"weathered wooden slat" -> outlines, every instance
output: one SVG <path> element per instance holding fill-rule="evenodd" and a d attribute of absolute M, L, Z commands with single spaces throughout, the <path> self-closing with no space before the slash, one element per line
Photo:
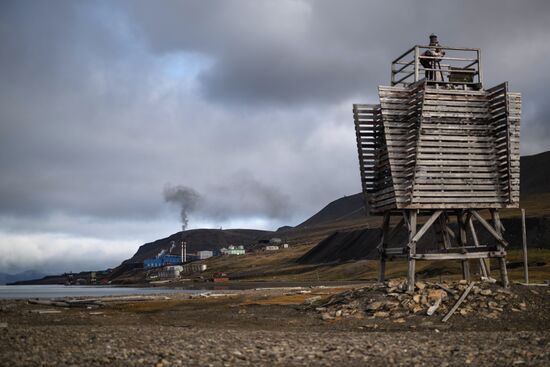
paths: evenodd
<path fill-rule="evenodd" d="M 427 105 L 423 106 L 423 112 L 463 112 L 475 114 L 477 113 L 485 115 L 490 111 L 486 106 L 479 106 L 474 107 L 467 104 L 463 106 L 457 106 L 455 105 L 451 106 L 440 104 L 435 105 Z"/>
<path fill-rule="evenodd" d="M 519 152 L 519 140 L 513 134 L 519 135 L 519 130 L 509 126 L 501 127 L 502 122 L 510 121 L 510 110 L 517 114 L 522 111 L 510 107 L 510 101 L 506 104 L 502 94 L 503 88 L 494 89 L 490 95 L 485 91 L 428 90 L 424 91 L 419 83 L 414 90 L 406 87 L 379 87 L 380 102 L 379 137 L 375 139 L 376 129 L 374 122 L 362 130 L 357 142 L 363 150 L 366 187 L 373 191 L 373 196 L 379 195 L 379 200 L 372 200 L 378 208 L 391 208 L 394 204 L 399 208 L 432 208 L 440 204 L 447 208 L 453 205 L 464 206 L 464 195 L 469 200 L 476 200 L 472 207 L 502 207 L 507 204 L 502 202 L 502 192 L 519 190 L 518 175 L 518 159 L 507 158 L 508 152 Z M 411 203 L 406 193 L 418 194 L 419 203 Z M 422 121 L 423 128 L 419 130 L 419 114 L 421 110 L 426 119 Z M 366 120 L 374 119 L 373 111 L 360 111 L 365 113 Z M 374 191 L 377 185 L 384 185 L 384 193 Z M 377 170 L 384 169 L 384 178 L 377 177 Z M 444 199 L 442 203 L 425 202 L 434 199 Z M 411 191 L 411 183 L 414 177 L 417 186 Z M 371 162 L 384 156 L 384 160 L 376 164 Z M 508 168 L 503 172 L 501 168 L 505 163 Z M 520 100 L 519 95 L 514 95 L 514 101 Z"/>
<path fill-rule="evenodd" d="M 488 96 L 486 91 L 482 91 L 466 90 L 467 91 L 452 89 L 454 90 L 440 89 L 426 89 L 426 93 L 427 97 L 434 95 L 450 95 L 471 96 L 479 96 L 484 97 Z"/>
<path fill-rule="evenodd" d="M 514 206 L 501 202 L 447 202 L 425 203 L 416 203 L 402 202 L 396 201 L 396 209 L 409 209 L 426 210 L 449 209 L 478 209 L 503 208 L 514 207 Z"/>
<path fill-rule="evenodd" d="M 417 254 L 413 257 L 418 260 L 461 260 L 468 259 L 491 258 L 497 258 L 506 256 L 506 252 L 496 251 L 475 251 L 477 252 L 461 253 L 433 253 Z"/>
<path fill-rule="evenodd" d="M 480 99 L 466 101 L 466 100 L 441 99 L 434 99 L 427 97 L 424 103 L 424 107 L 429 106 L 441 106 L 441 105 L 462 107 L 466 105 L 472 107 L 482 107 L 487 108 L 487 100 L 478 100 Z"/>
<path fill-rule="evenodd" d="M 465 207 L 471 207 L 472 202 L 478 204 L 485 203 L 501 203 L 499 204 L 505 203 L 505 198 L 500 199 L 495 197 L 466 197 L 459 198 L 449 197 L 451 198 L 443 197 L 414 197 L 413 203 L 417 204 L 425 203 L 429 203 L 438 204 L 436 203 L 445 204 L 443 203 L 452 204 L 462 204 L 456 207 L 461 207 L 465 204 Z M 484 207 L 487 205 L 482 205 L 479 207 Z"/>
<path fill-rule="evenodd" d="M 499 194 L 494 191 L 469 191 L 471 192 L 463 191 L 452 191 L 448 190 L 444 191 L 431 191 L 421 190 L 417 188 L 413 193 L 413 197 L 418 198 L 430 197 L 437 198 L 452 198 L 456 197 L 463 198 L 477 198 L 481 197 L 498 199 L 507 196 L 504 194 Z M 418 200 L 423 200 L 422 198 Z"/>
<path fill-rule="evenodd" d="M 476 184 L 464 185 L 444 183 L 445 184 L 423 184 L 417 182 L 415 186 L 416 190 L 421 190 L 450 191 L 458 192 L 481 191 L 496 191 L 500 188 L 496 181 L 492 184 Z M 518 190 L 520 186 L 516 185 L 512 189 Z"/>

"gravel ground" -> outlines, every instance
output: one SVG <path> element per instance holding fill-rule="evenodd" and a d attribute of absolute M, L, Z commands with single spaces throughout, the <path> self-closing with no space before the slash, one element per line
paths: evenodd
<path fill-rule="evenodd" d="M 407 315 L 402 320 L 389 317 L 377 317 L 360 311 L 353 315 L 326 320 L 304 301 L 312 297 L 330 300 L 335 293 L 350 295 L 340 289 L 313 289 L 304 294 L 300 291 L 250 291 L 228 296 L 202 298 L 177 296 L 138 301 L 105 301 L 103 307 L 60 307 L 31 304 L 22 300 L 0 300 L 0 366 L 93 366 L 104 365 L 127 366 L 169 366 L 173 365 L 196 366 L 302 366 L 306 365 L 321 366 L 384 366 L 391 365 L 414 366 L 456 366 L 473 365 L 496 366 L 521 365 L 550 366 L 549 330 L 550 288 L 516 287 L 512 288 L 513 294 L 526 303 L 526 310 L 518 312 L 505 308 L 496 319 L 488 319 L 477 309 L 465 315 L 458 313 L 447 323 L 441 323 L 441 315 L 427 316 L 421 313 Z M 369 300 L 370 290 L 364 298 Z"/>
<path fill-rule="evenodd" d="M 300 332 L 202 329 L 156 326 L 134 327 L 43 326 L 27 328 L 16 327 L 3 331 L 0 337 L 0 360 L 2 365 L 55 365 L 59 366 L 82 365 L 154 365 L 221 366 L 244 365 L 263 366 L 316 365 L 320 366 L 349 365 L 400 365 L 404 366 L 423 365 L 455 366 L 472 365 L 530 365 L 549 366 L 550 354 L 548 347 L 548 334 L 537 332 L 392 332 Z"/>

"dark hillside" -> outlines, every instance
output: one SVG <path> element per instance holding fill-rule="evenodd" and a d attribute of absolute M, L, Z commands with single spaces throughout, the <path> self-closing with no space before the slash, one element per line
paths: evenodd
<path fill-rule="evenodd" d="M 550 150 L 539 154 L 521 157 L 521 184 L 520 188 L 522 196 L 541 193 L 550 193 Z M 362 194 L 358 193 L 353 195 L 343 197 L 333 201 L 311 217 L 295 228 L 304 228 L 341 220 L 349 220 L 364 217 L 365 213 Z"/>
<path fill-rule="evenodd" d="M 217 251 L 224 247 L 231 245 L 242 245 L 246 248 L 252 246 L 261 238 L 270 238 L 273 232 L 259 230 L 237 229 L 219 230 L 221 229 L 194 229 L 176 233 L 168 237 L 142 245 L 133 257 L 123 263 L 141 263 L 145 259 L 155 257 L 162 249 L 169 250 L 171 241 L 175 241 L 176 245 L 173 254 L 179 255 L 181 251 L 181 243 L 182 239 L 187 242 L 187 251 L 191 253 L 201 250 L 208 250 Z"/>
<path fill-rule="evenodd" d="M 334 221 L 355 219 L 365 216 L 365 211 L 362 193 L 358 193 L 350 196 L 345 196 L 330 203 L 307 220 L 297 226 L 299 228 L 304 228 Z"/>
<path fill-rule="evenodd" d="M 381 230 L 378 228 L 336 232 L 323 240 L 296 261 L 301 264 L 317 264 L 348 261 L 352 260 L 369 259 L 373 260 L 378 258 L 377 247 L 381 237 Z M 550 248 L 550 217 L 527 217 L 526 224 L 528 246 L 534 248 Z M 502 220 L 505 230 L 504 235 L 511 248 L 520 248 L 522 243 L 521 232 L 521 218 L 506 218 Z M 435 237 L 433 230 L 429 230 L 417 245 L 420 250 L 428 252 L 434 247 Z M 476 223 L 476 230 L 481 244 L 488 245 L 495 244 L 493 237 Z M 406 243 L 407 239 L 406 233 L 401 229 L 389 243 L 389 247 L 394 247 L 398 244 Z M 454 222 L 450 227 L 455 228 Z M 469 241 L 471 241 L 470 235 L 468 234 Z"/>
<path fill-rule="evenodd" d="M 522 156 L 520 162 L 520 191 L 522 196 L 525 195 L 537 193 L 546 193 L 550 192 L 550 151 L 549 151 L 538 154 L 529 156 Z"/>

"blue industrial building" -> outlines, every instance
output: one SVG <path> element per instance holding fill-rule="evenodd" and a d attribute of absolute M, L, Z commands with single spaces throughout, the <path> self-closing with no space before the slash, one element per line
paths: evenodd
<path fill-rule="evenodd" d="M 180 264 L 181 262 L 181 258 L 180 256 L 170 255 L 163 255 L 156 258 L 150 259 L 145 259 L 144 262 L 144 267 L 146 268 L 150 268 L 161 267 L 167 265 L 173 265 Z"/>

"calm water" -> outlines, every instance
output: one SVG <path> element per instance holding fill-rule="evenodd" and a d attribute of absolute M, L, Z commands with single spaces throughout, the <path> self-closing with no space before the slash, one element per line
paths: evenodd
<path fill-rule="evenodd" d="M 14 285 L 12 286 L 0 285 L 0 299 L 16 299 L 39 298 L 79 297 L 84 296 L 90 297 L 107 296 L 136 295 L 146 295 L 170 293 L 199 293 L 204 291 L 196 290 L 179 289 L 171 288 L 142 288 L 120 287 L 98 286 L 75 286 L 53 285 Z"/>

